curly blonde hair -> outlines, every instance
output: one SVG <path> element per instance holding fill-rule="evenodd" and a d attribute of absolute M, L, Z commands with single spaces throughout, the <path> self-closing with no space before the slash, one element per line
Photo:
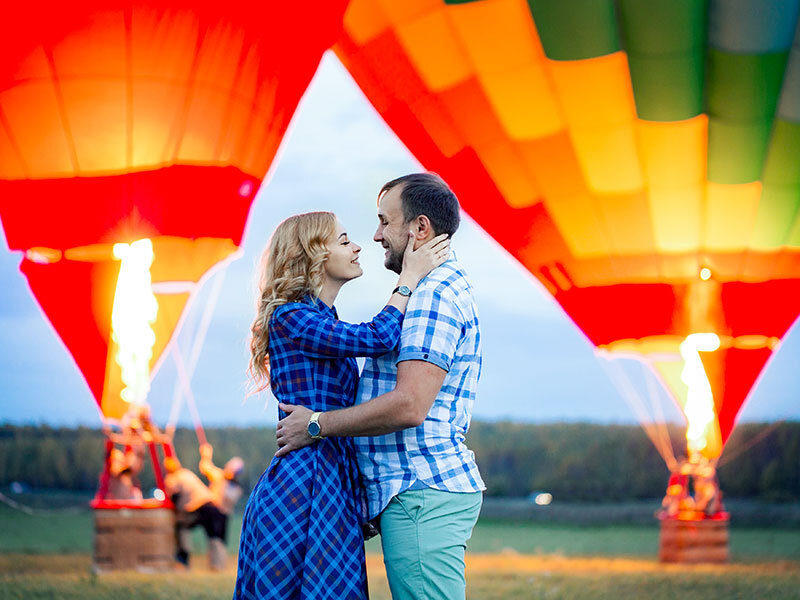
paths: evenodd
<path fill-rule="evenodd" d="M 329 255 L 326 243 L 336 230 L 336 216 L 329 212 L 310 212 L 289 217 L 278 226 L 262 256 L 258 273 L 259 278 L 256 316 L 251 327 L 250 350 L 251 354 L 248 371 L 255 393 L 264 390 L 270 383 L 269 364 L 269 321 L 276 308 L 287 303 L 299 301 L 308 294 L 319 296 L 323 283 L 324 265 Z"/>

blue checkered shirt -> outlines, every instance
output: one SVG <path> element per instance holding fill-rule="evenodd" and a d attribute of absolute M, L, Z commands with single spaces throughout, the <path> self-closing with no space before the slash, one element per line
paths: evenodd
<path fill-rule="evenodd" d="M 274 600 L 292 598 L 305 598 L 317 600 L 364 600 L 368 597 L 363 537 L 360 525 L 366 520 L 366 508 L 352 437 L 330 437 L 281 457 L 275 457 L 252 491 L 244 512 L 234 599 L 240 600 Z M 269 347 L 272 391 L 279 401 L 320 411 L 343 408 L 354 404 L 358 375 L 356 356 L 378 356 L 397 346 L 403 313 L 388 305 L 369 323 L 351 324 L 340 321 L 334 309 L 308 296 L 302 302 L 286 304 L 277 308 L 271 317 Z"/>
<path fill-rule="evenodd" d="M 393 497 L 415 485 L 453 492 L 477 492 L 485 489 L 472 452 L 465 446 L 464 439 L 470 423 L 482 363 L 479 321 L 472 288 L 453 254 L 451 258 L 433 271 L 422 281 L 410 298 L 403 323 L 399 349 L 380 356 L 366 359 L 358 387 L 357 403 L 362 403 L 395 389 L 398 362 L 409 360 L 419 360 L 432 363 L 447 372 L 442 386 L 425 420 L 420 426 L 383 436 L 355 438 L 358 461 L 366 488 L 369 516 L 373 518 L 380 514 Z"/>

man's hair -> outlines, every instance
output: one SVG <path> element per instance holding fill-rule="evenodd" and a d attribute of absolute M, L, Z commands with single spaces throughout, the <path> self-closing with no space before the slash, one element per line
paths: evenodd
<path fill-rule="evenodd" d="M 434 173 L 427 172 L 406 175 L 385 183 L 379 194 L 379 198 L 386 192 L 397 186 L 402 185 L 400 194 L 404 219 L 407 223 L 421 215 L 427 216 L 436 235 L 445 233 L 452 237 L 460 223 L 460 212 L 458 200 L 453 192 L 441 177 Z"/>

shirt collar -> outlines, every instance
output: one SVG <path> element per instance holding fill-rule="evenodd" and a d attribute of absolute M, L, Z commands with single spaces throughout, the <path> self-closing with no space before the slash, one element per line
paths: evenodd
<path fill-rule="evenodd" d="M 307 294 L 303 297 L 302 302 L 311 306 L 312 306 L 324 314 L 326 314 L 338 319 L 338 314 L 335 306 L 330 307 L 322 301 L 317 297 L 312 294 Z"/>

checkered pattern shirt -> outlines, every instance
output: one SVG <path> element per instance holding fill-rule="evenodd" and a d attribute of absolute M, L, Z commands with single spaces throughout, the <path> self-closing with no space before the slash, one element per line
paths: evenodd
<path fill-rule="evenodd" d="M 366 520 L 366 508 L 352 438 L 330 437 L 280 457 L 275 457 L 251 493 L 244 513 L 234 598 L 238 600 L 274 600 L 292 598 L 307 598 L 317 600 L 364 600 L 368 597 L 363 537 L 360 525 Z M 339 321 L 335 309 L 309 297 L 302 302 L 287 304 L 276 309 L 270 321 L 270 370 L 272 391 L 279 401 L 323 412 L 354 404 L 358 373 L 355 356 L 378 356 L 397 346 L 403 313 L 393 307 L 386 307 L 370 322 L 356 325 Z"/>
<path fill-rule="evenodd" d="M 432 363 L 447 372 L 442 386 L 425 420 L 420 426 L 383 436 L 355 438 L 358 461 L 365 484 L 370 518 L 377 517 L 393 497 L 415 484 L 449 492 L 475 492 L 485 489 L 472 452 L 463 443 L 469 426 L 482 362 L 478 314 L 471 286 L 452 253 L 451 258 L 433 271 L 422 281 L 410 298 L 403 323 L 399 349 L 377 357 L 367 358 L 358 386 L 357 403 L 362 403 L 392 390 L 396 385 L 397 363 L 408 360 L 419 360 Z"/>

